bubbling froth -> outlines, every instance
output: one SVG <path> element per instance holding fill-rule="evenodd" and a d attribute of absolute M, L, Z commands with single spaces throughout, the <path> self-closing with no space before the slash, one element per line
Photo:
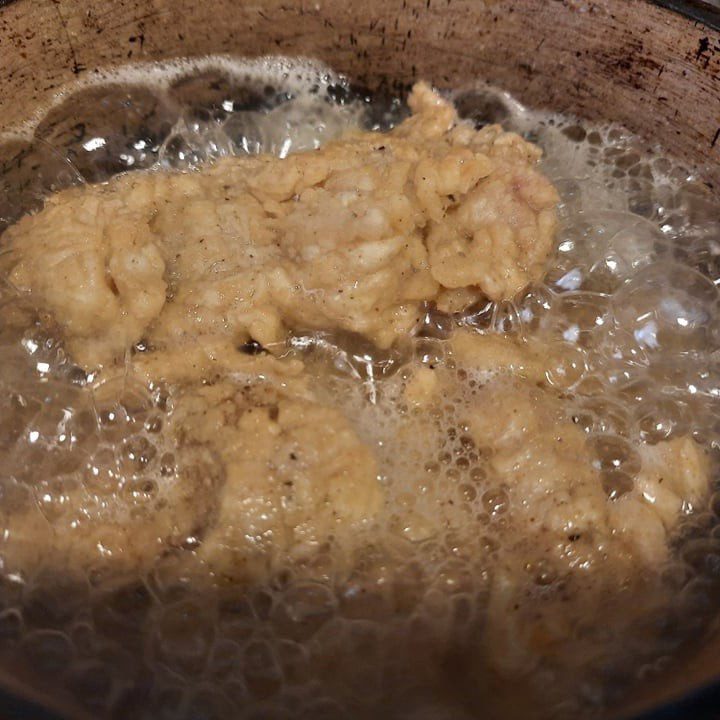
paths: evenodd
<path fill-rule="evenodd" d="M 701 632 L 714 596 L 720 546 L 715 495 L 704 513 L 687 503 L 676 547 L 644 588 L 669 601 L 650 604 L 639 618 L 614 599 L 605 635 L 578 613 L 563 645 L 583 681 L 580 693 L 561 676 L 562 662 L 538 668 L 510 647 L 523 641 L 488 626 L 503 607 L 529 625 L 545 597 L 593 597 L 592 571 L 606 567 L 600 554 L 583 556 L 586 528 L 569 528 L 566 555 L 587 564 L 587 579 L 572 583 L 536 551 L 518 571 L 509 557 L 525 543 L 512 519 L 528 510 L 492 461 L 495 440 L 472 417 L 499 373 L 469 364 L 452 344 L 459 334 L 531 344 L 540 337 L 546 349 L 536 383 L 563 404 L 555 421 L 570 423 L 585 438 L 609 508 L 631 492 L 645 460 L 638 449 L 692 436 L 713 454 L 719 442 L 718 207 L 693 172 L 616 126 L 598 126 L 569 117 L 529 110 L 498 89 L 480 85 L 450 92 L 461 115 L 479 125 L 498 122 L 538 143 L 545 152 L 541 167 L 561 193 L 558 251 L 543 283 L 531 286 L 511 302 L 480 301 L 453 315 L 428 305 L 414 337 L 383 352 L 353 334 L 296 333 L 281 352 L 304 360 L 322 401 L 339 408 L 378 459 L 379 479 L 387 494 L 386 510 L 367 543 L 343 564 L 332 546 L 320 548 L 301 571 L 293 567 L 256 586 L 210 586 L 197 550 L 203 529 L 170 517 L 173 550 L 145 568 L 142 578 L 96 572 L 59 578 L 46 563 L 31 575 L 5 561 L 0 584 L 0 658 L 33 685 L 60 683 L 93 713 L 115 717 L 231 718 L 373 717 L 381 706 L 388 717 L 511 717 L 526 710 L 513 705 L 512 681 L 526 683 L 545 717 L 598 713 L 622 691 L 621 675 L 654 673 L 685 638 Z M 356 91 L 346 79 L 315 63 L 276 58 L 246 61 L 217 57 L 116 70 L 68 95 L 0 147 L 0 232 L 58 189 L 131 171 L 191 170 L 228 155 L 268 152 L 281 156 L 314 148 L 352 128 L 388 130 L 407 115 L 403 100 Z M 14 513 L 30 513 L 75 527 L 107 519 L 129 526 L 151 513 L 161 517 L 183 482 L 181 451 L 162 432 L 173 415 L 176 389 L 124 381 L 101 384 L 67 358 L 57 333 L 3 279 L 0 398 L 0 516 L 8 533 Z M 517 571 L 528 581 L 526 598 L 505 608 L 509 584 Z M 214 474 L 213 457 L 199 457 L 189 478 Z M 490 664 L 484 644 L 508 643 Z M 128 552 L 109 536 L 101 552 Z M 440 402 L 430 377 L 446 377 Z M 141 340 L 132 352 L 148 352 Z"/>

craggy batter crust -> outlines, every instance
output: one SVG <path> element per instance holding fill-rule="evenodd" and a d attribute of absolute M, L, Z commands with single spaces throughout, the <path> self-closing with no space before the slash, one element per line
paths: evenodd
<path fill-rule="evenodd" d="M 541 151 L 518 136 L 493 125 L 478 131 L 459 121 L 453 106 L 420 83 L 409 98 L 414 115 L 388 134 L 353 132 L 315 152 L 299 153 L 282 160 L 268 155 L 229 158 L 193 174 L 128 174 L 103 185 L 67 190 L 51 198 L 41 213 L 24 218 L 7 232 L 14 285 L 30 292 L 35 304 L 59 322 L 72 355 L 87 367 L 114 362 L 142 337 L 158 348 L 194 344 L 210 336 L 227 336 L 239 343 L 251 338 L 267 346 L 282 340 L 288 328 L 313 329 L 339 328 L 360 333 L 384 347 L 416 325 L 420 300 L 449 300 L 448 292 L 463 289 L 498 300 L 508 298 L 542 275 L 553 243 L 558 195 L 535 167 Z"/>

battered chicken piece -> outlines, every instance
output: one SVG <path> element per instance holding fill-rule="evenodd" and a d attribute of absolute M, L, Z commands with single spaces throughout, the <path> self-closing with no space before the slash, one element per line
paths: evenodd
<path fill-rule="evenodd" d="M 668 556 L 668 535 L 680 520 L 682 512 L 699 504 L 707 494 L 709 477 L 708 460 L 699 445 L 686 436 L 654 445 L 633 443 L 611 436 L 588 437 L 571 419 L 565 400 L 548 384 L 548 374 L 563 357 L 558 346 L 546 346 L 536 339 L 518 340 L 502 335 L 457 331 L 450 340 L 453 356 L 463 370 L 478 373 L 483 384 L 469 402 L 469 427 L 476 444 L 486 447 L 494 476 L 503 480 L 510 497 L 509 505 L 528 515 L 521 520 L 538 543 L 535 533 L 573 567 L 583 567 L 582 553 L 593 550 L 605 556 L 611 546 L 614 557 L 626 555 L 650 564 L 659 564 Z M 601 454 L 608 445 L 612 451 L 613 442 L 626 454 L 631 486 L 612 489 L 612 476 L 603 478 Z"/>
<path fill-rule="evenodd" d="M 491 125 L 479 131 L 459 121 L 453 107 L 420 82 L 409 98 L 414 115 L 388 134 L 352 132 L 314 152 L 299 153 L 282 160 L 268 155 L 229 158 L 193 174 L 131 173 L 101 185 L 68 190 L 51 197 L 42 212 L 26 217 L 6 232 L 13 284 L 29 293 L 36 306 L 60 324 L 72 355 L 85 366 L 107 365 L 122 358 L 141 339 L 158 348 L 190 345 L 203 336 L 223 336 L 238 344 L 251 338 L 267 346 L 282 339 L 287 328 L 349 330 L 386 347 L 417 323 L 419 301 L 436 299 L 447 288 L 468 290 L 468 295 L 507 299 L 541 276 L 553 243 L 557 194 L 549 182 L 534 168 L 541 151 L 518 136 Z"/>
<path fill-rule="evenodd" d="M 635 471 L 618 490 L 604 474 L 598 448 L 604 447 L 573 423 L 564 400 L 548 386 L 536 355 L 531 350 L 523 359 L 522 344 L 507 338 L 465 335 L 453 339 L 454 356 L 466 372 L 478 367 L 485 374 L 486 382 L 468 402 L 467 424 L 472 438 L 487 460 L 486 492 L 492 507 L 500 508 L 503 540 L 493 567 L 483 642 L 490 667 L 501 676 L 516 677 L 541 665 L 550 669 L 557 660 L 558 678 L 566 677 L 568 657 L 583 665 L 606 656 L 605 637 L 585 624 L 588 616 L 601 625 L 630 628 L 641 644 L 644 631 L 650 634 L 670 601 L 660 575 L 670 557 L 670 541 L 685 512 L 706 500 L 709 486 L 709 463 L 704 451 L 690 437 L 679 438 L 653 446 L 640 443 L 629 447 L 629 464 Z M 467 527 L 467 519 L 445 505 L 444 516 L 459 528 Z M 557 681 L 558 698 L 562 696 L 562 680 Z"/>
<path fill-rule="evenodd" d="M 320 548 L 331 544 L 338 557 L 372 522 L 384 501 L 375 459 L 339 411 L 316 403 L 307 387 L 300 363 L 264 356 L 247 358 L 240 372 L 222 373 L 226 379 L 217 382 L 216 367 L 208 374 L 204 365 L 178 363 L 180 382 L 172 396 L 173 407 L 163 433 L 173 454 L 169 470 L 157 469 L 168 461 L 154 455 L 154 465 L 145 466 L 137 451 L 130 449 L 125 462 L 117 457 L 137 435 L 116 438 L 118 452 L 102 448 L 80 474 L 31 481 L 36 485 L 6 483 L 1 490 L 4 534 L 0 542 L 4 571 L 27 575 L 46 567 L 56 574 L 92 572 L 121 577 L 143 575 L 161 554 L 188 544 L 198 547 L 197 554 L 218 577 L 236 580 L 264 580 L 275 568 L 308 560 Z"/>
<path fill-rule="evenodd" d="M 548 381 L 553 367 L 564 360 L 560 345 L 545 345 L 537 339 L 516 339 L 505 335 L 456 330 L 449 341 L 454 368 L 418 366 L 410 371 L 403 398 L 422 412 L 411 417 L 401 432 L 426 438 L 421 444 L 433 445 L 440 432 L 433 421 L 434 411 L 441 403 L 455 402 L 457 416 L 482 456 L 488 478 L 480 488 L 503 496 L 519 538 L 531 538 L 531 545 L 567 569 L 588 568 L 612 555 L 614 567 L 628 569 L 637 563 L 657 567 L 669 556 L 669 536 L 685 512 L 701 503 L 708 492 L 709 474 L 708 459 L 700 446 L 687 436 L 653 445 L 607 436 L 589 436 L 573 421 L 567 401 Z M 460 528 L 468 521 L 455 504 L 447 504 L 448 489 L 442 488 L 439 495 L 424 501 L 443 509 L 433 518 L 436 525 L 446 524 Z M 601 452 L 626 452 L 629 475 L 606 473 Z M 471 394 L 457 382 L 457 371 L 476 385 Z"/>
<path fill-rule="evenodd" d="M 640 444 L 637 449 L 642 466 L 628 490 L 615 495 L 600 472 L 601 463 L 588 437 L 568 416 L 562 400 L 551 391 L 524 380 L 510 377 L 498 377 L 479 392 L 470 421 L 471 432 L 477 443 L 486 446 L 490 454 L 490 466 L 496 477 L 502 479 L 519 524 L 548 557 L 566 564 L 569 569 L 591 568 L 595 561 L 612 557 L 613 573 L 637 563 L 658 568 L 668 558 L 669 534 L 680 522 L 683 505 L 696 506 L 708 492 L 708 461 L 700 447 L 689 438 L 682 438 L 652 446 Z"/>
<path fill-rule="evenodd" d="M 476 671 L 479 678 L 491 673 L 514 680 L 540 665 L 549 669 L 557 662 L 558 679 L 566 676 L 569 661 L 588 667 L 597 658 L 608 658 L 605 636 L 585 623 L 590 616 L 599 627 L 628 628 L 641 644 L 644 631 L 651 635 L 670 603 L 661 575 L 671 557 L 671 540 L 684 515 L 707 500 L 709 489 L 709 461 L 702 447 L 686 436 L 653 445 L 607 436 L 589 435 L 574 421 L 568 400 L 549 384 L 546 374 L 558 358 L 534 340 L 517 340 L 497 334 L 482 335 L 460 330 L 449 339 L 454 366 L 417 367 L 406 383 L 405 400 L 420 410 L 410 415 L 397 437 L 409 447 L 437 448 L 447 434 L 434 423 L 442 408 L 452 406 L 457 425 L 455 434 L 476 460 L 472 470 L 434 480 L 423 467 L 416 468 L 417 486 L 406 511 L 400 509 L 398 526 L 406 539 L 424 541 L 443 533 L 452 533 L 455 554 L 471 561 L 483 557 L 489 582 L 484 631 L 470 642 L 480 643 L 488 668 Z M 627 454 L 628 474 L 615 476 L 601 453 L 618 447 Z M 486 533 L 491 536 L 492 557 L 483 545 Z M 458 372 L 464 378 L 465 388 L 458 384 Z M 563 683 L 557 679 L 558 697 Z"/>
<path fill-rule="evenodd" d="M 181 446 L 186 442 L 200 443 L 218 455 L 224 468 L 225 481 L 219 494 L 219 513 L 204 537 L 197 554 L 222 578 L 235 580 L 262 579 L 278 567 L 307 560 L 321 547 L 331 543 L 336 557 L 341 557 L 344 546 L 356 543 L 359 532 L 369 527 L 384 501 L 375 459 L 340 412 L 307 399 L 290 396 L 263 383 L 241 387 L 228 382 L 190 390 L 181 399 L 174 422 L 176 438 Z"/>

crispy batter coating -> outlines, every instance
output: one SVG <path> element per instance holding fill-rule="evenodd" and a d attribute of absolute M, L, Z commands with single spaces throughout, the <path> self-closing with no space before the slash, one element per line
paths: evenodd
<path fill-rule="evenodd" d="M 106 365 L 123 358 L 129 348 L 143 337 L 160 347 L 190 344 L 206 336 L 227 336 L 238 342 L 252 338 L 266 346 L 283 338 L 287 328 L 342 329 L 360 333 L 384 347 L 415 325 L 420 300 L 438 300 L 443 290 L 463 288 L 496 299 L 509 298 L 542 274 L 553 244 L 557 195 L 553 187 L 534 167 L 541 153 L 535 146 L 495 125 L 478 131 L 459 121 L 453 107 L 421 82 L 409 98 L 414 115 L 388 134 L 352 132 L 314 152 L 297 153 L 282 160 L 273 156 L 233 157 L 191 174 L 135 173 L 115 178 L 106 184 L 69 190 L 52 197 L 40 213 L 24 218 L 7 232 L 14 284 L 30 293 L 35 305 L 58 321 L 72 354 L 86 366 Z"/>

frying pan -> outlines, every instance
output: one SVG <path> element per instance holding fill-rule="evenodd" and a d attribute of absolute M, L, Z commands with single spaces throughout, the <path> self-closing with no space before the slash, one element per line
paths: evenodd
<path fill-rule="evenodd" d="M 318 58 L 369 89 L 403 87 L 422 77 L 441 87 L 457 87 L 479 77 L 507 89 L 528 105 L 577 115 L 593 120 L 616 121 L 696 167 L 710 191 L 720 196 L 720 10 L 717 3 L 692 0 L 439 0 L 259 0 L 198 2 L 194 0 L 0 0 L 0 131 L 12 128 L 48 102 L 58 89 L 113 65 L 221 52 L 250 57 L 268 54 L 301 55 Z M 640 685 L 610 716 L 616 718 L 720 718 L 720 635 L 710 629 L 702 646 L 689 649 L 662 675 Z M 0 717 L 28 720 L 84 716 L 60 690 L 42 698 L 15 679 L 3 678 L 0 694 Z"/>

